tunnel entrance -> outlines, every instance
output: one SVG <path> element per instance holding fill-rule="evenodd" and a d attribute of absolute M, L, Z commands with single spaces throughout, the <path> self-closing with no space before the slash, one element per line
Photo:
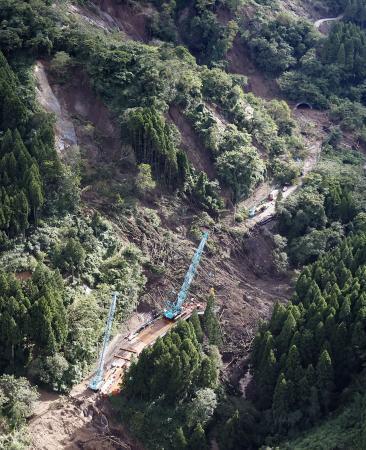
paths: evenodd
<path fill-rule="evenodd" d="M 309 103 L 304 101 L 302 102 L 298 102 L 300 103 L 296 104 L 295 109 L 305 110 L 306 109 L 313 109 L 312 105 Z"/>

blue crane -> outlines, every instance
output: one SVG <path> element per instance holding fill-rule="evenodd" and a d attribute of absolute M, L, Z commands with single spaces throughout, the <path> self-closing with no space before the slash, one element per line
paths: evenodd
<path fill-rule="evenodd" d="M 112 299 L 107 320 L 102 350 L 100 356 L 97 372 L 96 373 L 89 385 L 90 389 L 97 391 L 99 390 L 103 382 L 104 372 L 104 368 L 106 352 L 110 337 L 112 325 L 114 317 L 116 306 L 118 294 L 117 292 L 113 292 Z"/>
<path fill-rule="evenodd" d="M 173 320 L 181 313 L 183 304 L 185 301 L 192 281 L 196 272 L 198 266 L 206 243 L 208 239 L 208 232 L 204 232 L 201 241 L 194 255 L 190 266 L 187 272 L 182 286 L 177 298 L 175 302 L 169 301 L 167 303 L 167 307 L 164 313 L 164 317 L 170 320 Z"/>

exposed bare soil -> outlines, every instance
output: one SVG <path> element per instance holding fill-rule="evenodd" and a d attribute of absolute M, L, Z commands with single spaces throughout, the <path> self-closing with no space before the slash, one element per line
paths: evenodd
<path fill-rule="evenodd" d="M 130 439 L 121 426 L 110 420 L 111 415 L 108 404 L 94 394 L 90 393 L 89 397 L 85 396 L 79 399 L 72 396 L 64 397 L 60 396 L 56 399 L 48 403 L 47 408 L 42 414 L 36 415 L 30 420 L 28 428 L 32 443 L 30 447 L 31 450 L 59 450 L 63 449 L 72 450 L 82 449 L 87 450 L 103 450 L 126 449 L 137 450 L 141 449 L 139 444 Z"/>
<path fill-rule="evenodd" d="M 313 0 L 280 0 L 279 4 L 282 11 L 286 12 L 290 12 L 298 17 L 302 17 L 311 20 L 316 19 L 325 15 L 326 13 L 326 9 L 320 2 L 316 2 Z"/>
<path fill-rule="evenodd" d="M 38 61 L 34 69 L 34 73 L 36 81 L 36 94 L 38 102 L 43 106 L 46 111 L 54 115 L 56 119 L 55 131 L 56 143 L 56 148 L 59 152 L 63 152 L 68 147 L 76 145 L 77 140 L 74 126 L 66 110 L 63 110 L 50 85 L 48 77 L 46 73 L 45 65 L 42 61 Z"/>
<path fill-rule="evenodd" d="M 227 53 L 228 67 L 228 71 L 235 74 L 239 74 L 248 77 L 248 90 L 252 92 L 257 96 L 269 100 L 280 97 L 279 89 L 275 80 L 267 77 L 258 70 L 250 58 L 248 49 L 245 46 L 241 41 L 240 37 L 237 37 L 234 42 L 232 49 Z"/>
<path fill-rule="evenodd" d="M 39 399 L 36 404 L 34 413 L 28 424 L 28 430 L 31 440 L 31 450 L 59 450 L 63 449 L 76 450 L 81 448 L 85 450 L 103 450 L 122 449 L 140 450 L 141 446 L 135 441 L 131 439 L 120 424 L 114 420 L 108 402 L 87 388 L 91 377 L 89 377 L 73 388 L 69 396 L 64 396 L 54 393 L 41 390 Z M 114 352 L 127 341 L 126 336 L 137 329 L 151 317 L 146 314 L 135 313 L 128 322 L 121 327 L 120 331 L 111 341 L 106 359 L 107 365 L 113 357 Z"/>
<path fill-rule="evenodd" d="M 191 123 L 184 116 L 177 106 L 171 106 L 168 113 L 168 119 L 176 125 L 181 135 L 182 140 L 181 144 L 194 168 L 200 171 L 205 171 L 210 179 L 216 178 L 216 171 L 211 156 L 205 148 L 200 138 L 195 131 Z"/>
<path fill-rule="evenodd" d="M 152 12 L 150 8 L 139 6 L 136 3 L 132 5 L 128 2 L 119 3 L 113 0 L 92 0 L 96 7 L 96 13 L 102 18 L 104 17 L 107 22 L 110 22 L 110 17 L 115 25 L 129 37 L 134 40 L 146 42 L 149 40 L 149 34 L 147 25 L 151 16 Z"/>
<path fill-rule="evenodd" d="M 220 320 L 227 343 L 224 353 L 225 360 L 230 363 L 243 357 L 253 337 L 259 319 L 268 317 L 276 300 L 286 301 L 291 295 L 292 289 L 289 279 L 275 275 L 272 258 L 273 243 L 266 228 L 253 229 L 248 237 L 245 229 L 229 229 L 226 219 L 212 230 L 208 246 L 203 257 L 191 294 L 195 298 L 204 300 L 210 287 L 214 287 L 220 309 Z M 97 191 L 92 188 L 91 195 L 84 198 L 89 207 L 99 209 L 114 221 L 117 231 L 124 240 L 135 243 L 153 263 L 166 268 L 163 276 L 147 273 L 149 280 L 139 306 L 149 311 L 160 311 L 173 289 L 178 291 L 197 243 L 192 241 L 190 231 L 192 220 L 197 211 L 178 200 L 170 197 L 157 197 L 150 202 L 162 221 L 162 225 L 157 229 L 137 217 L 116 216 Z M 103 169 L 107 161 L 113 164 L 114 174 L 118 175 L 118 160 L 123 154 L 120 144 L 119 129 L 111 115 L 92 90 L 84 74 L 76 73 L 71 82 L 64 86 L 50 82 L 45 67 L 42 63 L 39 70 L 39 99 L 46 109 L 55 113 L 57 119 L 56 132 L 57 138 L 64 143 L 72 126 L 76 137 L 71 144 L 81 146 L 93 170 Z M 72 396 L 65 399 L 42 398 L 35 417 L 30 421 L 30 432 L 33 443 L 31 448 L 35 450 L 46 449 L 54 450 L 64 448 L 72 450 L 82 448 L 93 450 L 117 448 L 138 448 L 138 444 L 132 442 L 121 427 L 117 432 L 111 425 L 107 431 L 105 419 L 109 414 L 104 403 L 95 403 L 95 396 L 85 389 L 87 380 L 73 391 Z M 257 95 L 270 100 L 279 94 L 276 85 L 259 73 L 250 61 L 244 47 L 237 41 L 229 55 L 230 71 L 249 76 L 250 89 Z M 210 177 L 215 178 L 215 169 L 193 128 L 177 108 L 170 108 L 169 117 L 181 132 L 183 145 L 194 167 L 207 172 Z M 146 40 L 146 17 L 110 0 L 102 0 L 94 2 L 100 10 L 114 18 L 130 37 L 142 41 Z M 124 336 L 119 335 L 111 346 L 111 352 Z M 318 154 L 318 147 L 314 147 L 312 155 Z M 309 171 L 315 161 L 309 159 Z M 229 370 L 236 370 L 234 362 Z M 320 119 L 314 115 L 314 121 Z"/>
<path fill-rule="evenodd" d="M 79 70 L 74 70 L 67 84 L 61 84 L 52 83 L 52 88 L 60 103 L 62 111 L 65 111 L 73 122 L 77 138 L 77 143 L 87 150 L 89 159 L 95 160 L 99 164 L 102 160 L 115 161 L 120 157 L 121 149 L 120 131 L 111 114 L 101 100 L 92 89 L 88 78 L 85 73 Z"/>

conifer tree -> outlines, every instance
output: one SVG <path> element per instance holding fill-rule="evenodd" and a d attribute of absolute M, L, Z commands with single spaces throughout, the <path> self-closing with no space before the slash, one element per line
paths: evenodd
<path fill-rule="evenodd" d="M 201 342 L 203 341 L 204 334 L 201 325 L 200 320 L 198 315 L 197 310 L 195 310 L 192 315 L 191 318 L 191 322 L 194 328 L 196 336 L 198 341 Z"/>
<path fill-rule="evenodd" d="M 203 327 L 210 344 L 219 346 L 222 344 L 222 340 L 219 322 L 216 315 L 215 308 L 216 301 L 215 300 L 215 293 L 213 289 L 211 289 L 207 302 L 203 318 Z"/>
<path fill-rule="evenodd" d="M 198 423 L 194 429 L 189 441 L 189 448 L 193 450 L 203 450 L 207 449 L 207 445 L 205 433 L 200 423 Z"/>
<path fill-rule="evenodd" d="M 273 398 L 273 405 L 272 410 L 273 416 L 273 420 L 277 428 L 282 432 L 286 432 L 287 428 L 288 416 L 288 410 L 289 394 L 288 389 L 287 382 L 283 373 L 281 373 L 278 379 L 274 393 Z"/>
<path fill-rule="evenodd" d="M 182 427 L 179 427 L 176 431 L 175 437 L 174 440 L 174 447 L 178 450 L 183 450 L 187 448 L 187 441 L 183 431 Z"/>
<path fill-rule="evenodd" d="M 334 375 L 333 370 L 332 363 L 331 359 L 327 350 L 324 350 L 320 356 L 317 366 L 316 370 L 317 376 L 317 384 L 318 390 L 320 397 L 320 402 L 323 408 L 327 412 L 329 409 L 331 404 L 332 398 L 332 394 L 334 387 Z"/>

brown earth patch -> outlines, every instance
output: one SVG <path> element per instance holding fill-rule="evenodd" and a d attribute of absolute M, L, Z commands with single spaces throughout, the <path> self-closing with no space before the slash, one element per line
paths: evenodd
<path fill-rule="evenodd" d="M 151 7 L 147 8 L 147 7 L 138 6 L 136 3 L 132 4 L 128 2 L 119 3 L 113 0 L 93 0 L 94 3 L 99 11 L 113 18 L 114 23 L 118 25 L 121 31 L 125 32 L 130 38 L 138 41 L 149 42 L 150 36 L 148 29 L 148 25 L 152 12 Z"/>
<path fill-rule="evenodd" d="M 15 273 L 15 278 L 20 281 L 25 281 L 29 280 L 32 276 L 32 272 L 28 271 L 23 271 L 25 272 L 19 272 Z"/>
<path fill-rule="evenodd" d="M 231 73 L 243 75 L 248 78 L 248 90 L 252 92 L 257 96 L 269 100 L 280 97 L 280 92 L 276 80 L 267 77 L 256 68 L 250 57 L 249 52 L 245 45 L 241 41 L 240 37 L 237 37 L 234 42 L 232 49 L 227 53 L 228 71 Z"/>
<path fill-rule="evenodd" d="M 204 146 L 202 141 L 187 118 L 183 114 L 177 106 L 174 105 L 169 108 L 168 118 L 178 129 L 181 135 L 181 144 L 194 168 L 200 171 L 205 171 L 210 179 L 215 179 L 217 176 L 215 167 L 210 154 Z"/>
<path fill-rule="evenodd" d="M 85 73 L 79 70 L 75 70 L 71 76 L 70 81 L 66 84 L 57 84 L 51 83 L 55 94 L 65 111 L 67 111 L 73 122 L 76 130 L 78 145 L 82 146 L 88 150 L 88 156 L 92 159 L 99 160 L 103 159 L 114 160 L 118 159 L 121 150 L 120 133 L 119 128 L 112 115 L 99 97 L 95 94 Z"/>

